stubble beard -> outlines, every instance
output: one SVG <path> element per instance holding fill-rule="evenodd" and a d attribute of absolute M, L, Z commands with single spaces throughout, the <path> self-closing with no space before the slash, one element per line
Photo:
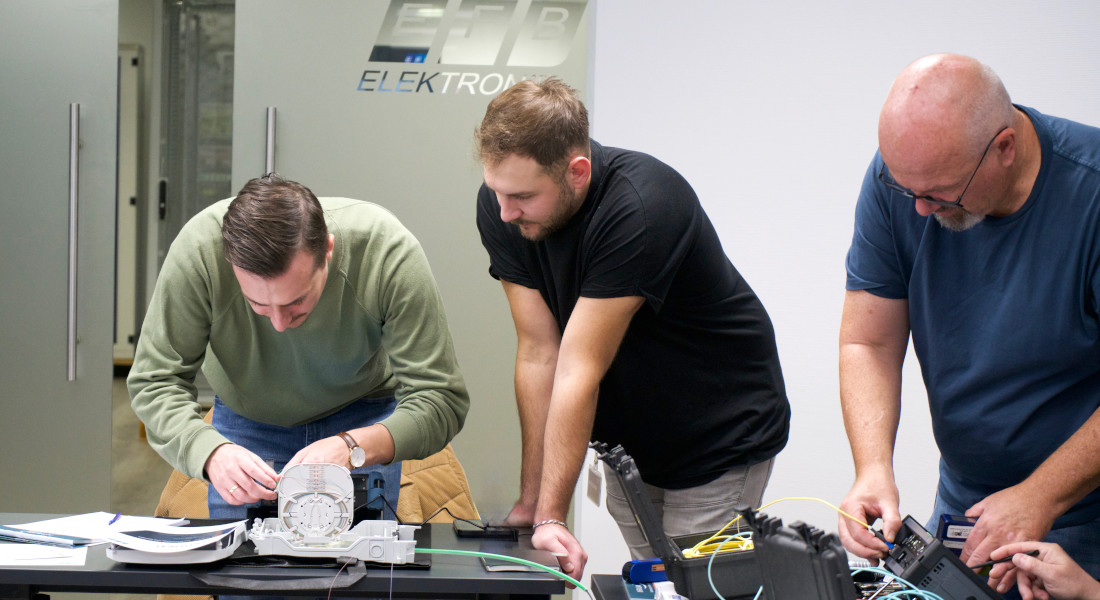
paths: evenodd
<path fill-rule="evenodd" d="M 544 223 L 540 224 L 523 221 L 512 222 L 517 228 L 522 237 L 533 242 L 541 242 L 563 228 L 570 220 L 576 212 L 573 189 L 564 181 L 559 184 L 558 200 L 554 212 L 549 215 Z M 524 230 L 523 225 L 532 225 L 536 227 L 535 231 L 529 234 Z"/>

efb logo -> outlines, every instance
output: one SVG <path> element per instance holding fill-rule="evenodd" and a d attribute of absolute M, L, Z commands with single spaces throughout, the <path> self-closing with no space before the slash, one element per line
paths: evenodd
<path fill-rule="evenodd" d="M 515 74 L 525 68 L 547 69 L 561 65 L 570 54 L 587 5 L 587 0 L 433 0 L 417 1 L 391 0 L 369 58 L 370 63 L 403 63 L 405 68 L 385 65 L 363 71 L 357 90 L 369 92 L 380 92 L 494 95 L 518 81 L 535 75 Z M 506 72 L 483 72 L 487 69 L 462 70 L 461 67 L 492 67 Z M 422 68 L 428 65 L 438 65 L 439 70 Z"/>

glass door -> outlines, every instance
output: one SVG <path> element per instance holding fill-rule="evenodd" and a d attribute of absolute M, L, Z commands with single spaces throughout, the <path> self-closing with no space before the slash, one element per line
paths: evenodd
<path fill-rule="evenodd" d="M 233 0 L 171 0 L 164 3 L 162 79 L 163 90 L 161 168 L 161 229 L 158 233 L 158 266 L 182 226 L 194 215 L 213 202 L 234 195 L 231 185 L 235 4 Z"/>

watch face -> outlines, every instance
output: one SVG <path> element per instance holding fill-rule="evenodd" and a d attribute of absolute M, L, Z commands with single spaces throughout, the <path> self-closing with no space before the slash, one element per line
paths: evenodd
<path fill-rule="evenodd" d="M 364 465 L 366 460 L 365 451 L 360 447 L 357 446 L 350 451 L 350 463 L 353 468 L 358 468 Z"/>

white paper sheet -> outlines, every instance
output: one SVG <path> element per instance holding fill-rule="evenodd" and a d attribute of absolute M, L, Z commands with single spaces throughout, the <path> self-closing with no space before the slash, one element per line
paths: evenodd
<path fill-rule="evenodd" d="M 32 544 L 10 543 L 0 543 L 0 566 L 11 566 L 15 567 L 30 566 L 81 566 L 85 564 L 87 555 L 87 547 L 66 548 L 62 547 Z"/>
<path fill-rule="evenodd" d="M 14 524 L 9 526 L 44 532 L 89 538 L 96 543 L 103 543 L 109 540 L 110 536 L 121 531 L 186 524 L 186 519 L 170 519 L 140 516 L 121 515 L 115 520 L 116 514 L 101 511 L 22 524 Z"/>

